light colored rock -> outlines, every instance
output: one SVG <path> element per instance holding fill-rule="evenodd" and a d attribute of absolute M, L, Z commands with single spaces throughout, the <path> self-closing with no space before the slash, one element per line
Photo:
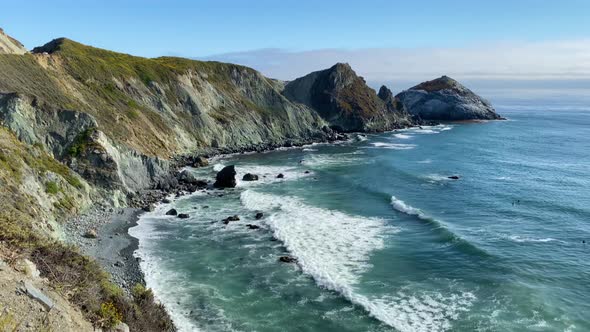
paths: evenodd
<path fill-rule="evenodd" d="M 400 93 L 396 96 L 400 101 L 408 112 L 424 120 L 445 121 L 480 120 L 491 120 L 502 119 L 495 111 L 490 103 L 453 79 L 447 76 L 443 76 L 431 81 L 424 82 Z"/>
<path fill-rule="evenodd" d="M 38 278 L 40 277 L 40 273 L 35 264 L 29 260 L 24 258 L 23 263 L 25 267 L 25 271 L 26 275 L 32 278 Z"/>
<path fill-rule="evenodd" d="M 44 306 L 46 310 L 51 310 L 54 306 L 54 302 L 46 295 L 38 289 L 31 283 L 28 281 L 24 281 L 24 290 L 27 295 L 38 302 Z"/>
<path fill-rule="evenodd" d="M 130 330 L 127 324 L 121 322 L 118 324 L 109 331 L 111 332 L 129 332 Z"/>

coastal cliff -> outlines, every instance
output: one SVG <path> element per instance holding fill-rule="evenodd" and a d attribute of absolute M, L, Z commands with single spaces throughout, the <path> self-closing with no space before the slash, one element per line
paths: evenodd
<path fill-rule="evenodd" d="M 403 111 L 393 96 L 384 91 L 378 96 L 374 90 L 367 86 L 365 80 L 357 75 L 348 64 L 339 63 L 328 69 L 317 71 L 297 79 L 286 84 L 283 93 L 292 101 L 304 104 L 316 110 L 335 130 L 347 132 L 360 131 L 382 131 L 411 126 L 414 122 L 409 114 Z"/>
<path fill-rule="evenodd" d="M 408 112 L 424 120 L 445 121 L 486 120 L 499 120 L 503 118 L 497 114 L 491 104 L 455 80 L 447 76 L 442 77 L 422 83 L 400 93 L 396 96 L 400 101 Z"/>
<path fill-rule="evenodd" d="M 395 96 L 385 85 L 377 93 L 347 64 L 339 64 L 288 82 L 268 78 L 251 68 L 227 63 L 198 61 L 174 57 L 144 58 L 91 47 L 65 38 L 56 39 L 29 52 L 19 42 L 0 31 L 0 259 L 15 262 L 30 259 L 47 279 L 48 287 L 65 289 L 73 311 L 87 319 L 94 326 L 108 329 L 123 321 L 133 329 L 145 331 L 165 331 L 174 329 L 162 306 L 156 304 L 150 291 L 134 285 L 125 285 L 127 294 L 112 282 L 97 263 L 63 242 L 66 221 L 94 209 L 102 211 L 128 206 L 149 208 L 148 204 L 164 195 L 185 190 L 192 191 L 208 183 L 184 183 L 176 177 L 176 170 L 183 166 L 201 163 L 204 156 L 222 153 L 265 150 L 280 147 L 332 141 L 345 138 L 342 132 L 378 132 L 421 124 L 422 119 L 446 120 L 450 119 L 497 118 L 491 106 L 454 81 L 441 87 L 430 81 Z M 88 225 L 87 237 L 95 237 L 94 225 Z M 452 109 L 451 115 L 437 116 L 444 109 Z M 14 260 L 7 253 L 18 253 L 19 258 Z M 147 201 L 141 199 L 146 192 L 151 195 Z"/>

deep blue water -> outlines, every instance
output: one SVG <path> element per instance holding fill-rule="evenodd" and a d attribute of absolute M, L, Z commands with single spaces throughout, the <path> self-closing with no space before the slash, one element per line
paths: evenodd
<path fill-rule="evenodd" d="M 139 254 L 148 284 L 165 304 L 182 331 L 590 331 L 590 111 L 580 107 L 497 107 L 509 121 L 447 125 L 369 135 L 366 140 L 226 158 L 214 161 L 212 167 L 194 170 L 199 176 L 211 178 L 224 165 L 235 164 L 240 176 L 249 171 L 260 175 L 260 182 L 240 183 L 236 189 L 212 194 L 201 193 L 175 201 L 172 206 L 191 215 L 188 221 L 162 215 L 171 205 L 161 206 L 153 213 L 145 216 L 131 233 L 140 239 Z M 297 257 L 298 265 L 277 262 L 282 254 Z M 238 213 L 241 220 L 225 225 L 219 220 Z M 250 230 L 245 224 L 258 224 L 262 229 Z M 265 214 L 262 220 L 253 219 L 258 210 Z M 285 179 L 275 179 L 278 173 L 284 173 Z M 459 180 L 447 179 L 452 175 L 460 176 Z"/>

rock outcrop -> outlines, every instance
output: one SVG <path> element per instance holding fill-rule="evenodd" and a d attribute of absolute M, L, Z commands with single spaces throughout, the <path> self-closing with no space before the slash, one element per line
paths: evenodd
<path fill-rule="evenodd" d="M 25 54 L 27 51 L 23 45 L 17 40 L 4 33 L 3 29 L 0 28 L 0 54 Z"/>
<path fill-rule="evenodd" d="M 292 101 L 304 104 L 316 110 L 333 129 L 344 132 L 361 131 L 380 131 L 406 127 L 412 124 L 412 120 L 407 114 L 400 112 L 393 99 L 389 100 L 381 98 L 368 86 L 363 78 L 358 76 L 348 64 L 339 63 L 328 69 L 315 72 L 287 83 L 283 91 L 284 95 Z"/>
<path fill-rule="evenodd" d="M 443 76 L 434 80 L 424 82 L 400 93 L 396 96 L 400 101 L 405 109 L 411 114 L 424 120 L 445 121 L 484 120 L 498 120 L 503 118 L 497 114 L 490 103 L 456 81 L 448 76 Z"/>
<path fill-rule="evenodd" d="M 220 171 L 217 173 L 216 178 L 216 182 L 214 183 L 214 187 L 219 188 L 231 188 L 235 187 L 237 183 L 235 178 L 236 174 L 235 167 L 234 165 L 230 165 L 225 167 Z"/>

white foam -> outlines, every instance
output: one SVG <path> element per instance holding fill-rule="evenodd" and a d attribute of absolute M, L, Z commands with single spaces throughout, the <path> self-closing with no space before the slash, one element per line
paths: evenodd
<path fill-rule="evenodd" d="M 430 159 L 427 159 L 419 161 L 416 163 L 424 164 L 428 164 L 432 163 L 432 160 Z"/>
<path fill-rule="evenodd" d="M 303 169 L 296 167 L 272 166 L 250 165 L 236 165 L 235 168 L 236 171 L 237 187 L 246 187 L 277 182 L 290 181 L 314 175 L 313 172 L 305 173 L 305 169 Z M 241 180 L 246 173 L 258 175 L 259 179 L 258 181 L 245 181 Z M 277 174 L 283 174 L 284 178 L 277 178 Z"/>
<path fill-rule="evenodd" d="M 311 152 L 318 151 L 317 149 L 309 148 L 303 148 L 303 151 L 307 152 Z"/>
<path fill-rule="evenodd" d="M 427 182 L 433 183 L 447 181 L 451 181 L 447 175 L 433 174 L 429 174 L 424 177 L 429 181 Z"/>
<path fill-rule="evenodd" d="M 413 215 L 418 217 L 422 219 L 428 219 L 428 216 L 421 211 L 421 210 L 411 206 L 411 205 L 407 204 L 402 200 L 399 199 L 392 195 L 391 200 L 391 204 L 394 209 L 398 211 L 409 215 Z"/>
<path fill-rule="evenodd" d="M 328 154 L 316 154 L 306 157 L 303 161 L 303 165 L 311 167 L 319 167 L 317 168 L 326 167 L 337 166 L 355 164 L 362 164 L 372 162 L 366 158 L 361 158 L 360 155 L 364 152 L 360 151 L 357 151 L 352 153 Z"/>
<path fill-rule="evenodd" d="M 380 148 L 390 149 L 397 150 L 407 150 L 412 149 L 416 147 L 416 145 L 412 144 L 389 143 L 381 142 L 373 142 L 375 143 L 370 143 L 374 146 Z"/>
<path fill-rule="evenodd" d="M 537 243 L 558 242 L 564 242 L 553 238 L 540 238 L 522 237 L 517 235 L 513 235 L 508 237 L 511 240 L 515 242 L 522 243 Z"/>
<path fill-rule="evenodd" d="M 143 271 L 147 287 L 152 289 L 157 300 L 165 306 L 179 332 L 200 331 L 193 321 L 186 315 L 186 311 L 183 307 L 182 303 L 191 300 L 186 298 L 185 286 L 191 285 L 178 285 L 182 278 L 176 275 L 171 271 L 163 267 L 163 262 L 156 254 L 152 254 L 150 244 L 164 235 L 157 231 L 155 225 L 159 221 L 150 220 L 150 217 L 159 213 L 158 210 L 141 216 L 137 226 L 129 229 L 129 234 L 139 240 L 138 251 L 137 249 L 133 256 L 141 258 L 140 263 L 141 270 Z M 170 287 L 171 283 L 180 287 Z"/>
<path fill-rule="evenodd" d="M 394 138 L 395 137 L 399 139 L 410 139 L 414 136 L 411 135 L 403 134 L 394 134 Z"/>
<path fill-rule="evenodd" d="M 264 210 L 267 214 L 266 222 L 277 238 L 282 241 L 291 254 L 295 256 L 304 273 L 312 276 L 318 285 L 337 292 L 350 301 L 364 308 L 370 315 L 402 332 L 446 331 L 450 328 L 452 320 L 457 319 L 460 312 L 468 310 L 475 298 L 471 293 L 452 294 L 446 297 L 438 293 L 405 294 L 399 293 L 393 296 L 367 296 L 360 293 L 357 286 L 363 274 L 371 267 L 369 260 L 372 253 L 385 247 L 385 237 L 397 232 L 397 229 L 387 225 L 384 220 L 351 215 L 336 211 L 310 206 L 293 197 L 276 196 L 248 190 L 241 194 L 241 203 L 250 210 Z M 406 209 L 412 213 L 418 210 Z"/>

